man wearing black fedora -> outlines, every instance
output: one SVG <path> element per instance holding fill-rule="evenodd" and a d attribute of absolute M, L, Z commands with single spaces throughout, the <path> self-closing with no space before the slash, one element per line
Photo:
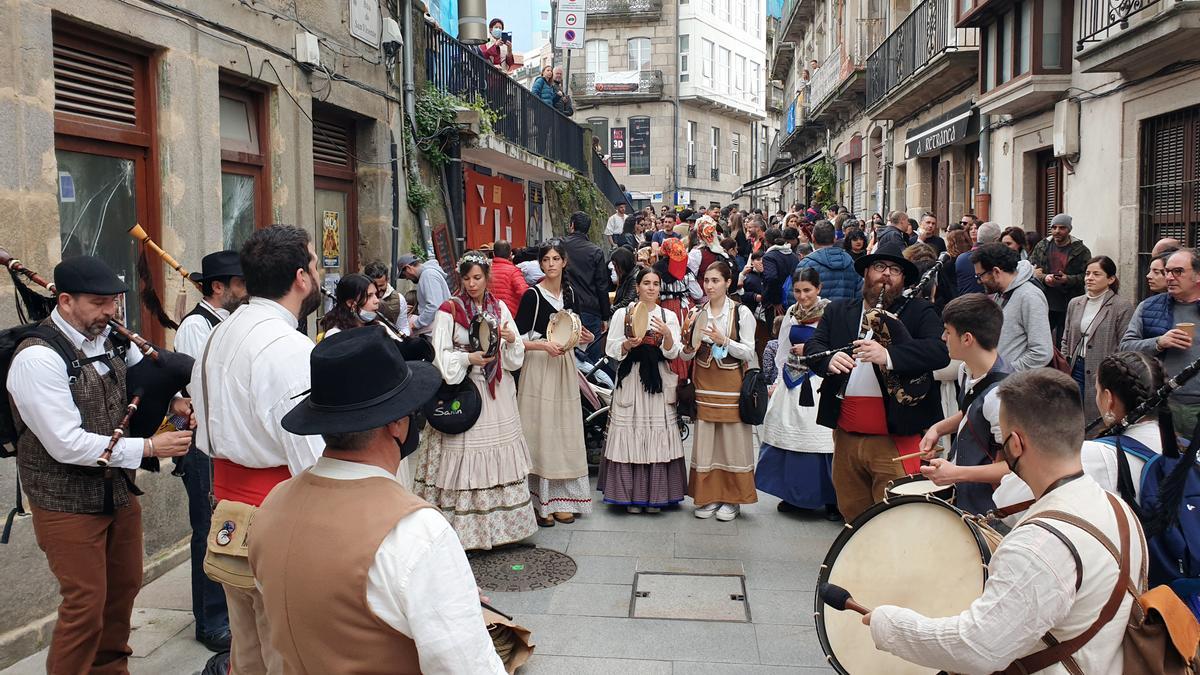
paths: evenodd
<path fill-rule="evenodd" d="M 883 244 L 876 252 L 856 260 L 855 268 L 864 279 L 862 299 L 833 301 L 804 350 L 810 354 L 846 348 L 808 363 L 823 378 L 817 422 L 833 429 L 834 449 L 832 477 L 841 513 L 849 522 L 883 497 L 886 482 L 918 471 L 919 460 L 914 456 L 902 462 L 895 458 L 917 452 L 922 432 L 942 418 L 939 392 L 931 372 L 949 364 L 948 350 L 941 338 L 944 327 L 933 304 L 920 298 L 903 298 L 903 289 L 919 280 L 917 267 L 902 256 L 899 248 Z"/>
<path fill-rule="evenodd" d="M 249 560 L 261 593 L 274 647 L 282 654 L 285 672 L 298 674 L 340 672 L 423 674 L 476 673 L 501 675 L 505 671 L 484 624 L 476 584 L 460 542 L 447 520 L 431 505 L 407 491 L 395 478 L 400 461 L 418 447 L 419 411 L 435 394 L 442 380 L 430 363 L 406 363 L 396 342 L 379 326 L 342 331 L 321 341 L 311 353 L 311 392 L 282 419 L 282 426 L 294 435 L 322 435 L 326 450 L 313 467 L 276 486 L 256 512 L 249 536 Z"/>
<path fill-rule="evenodd" d="M 214 652 L 229 651 L 231 637 L 225 593 L 220 584 L 208 578 L 203 569 L 212 511 L 209 497 L 211 462 L 207 455 L 193 445 L 181 462 L 177 473 L 181 473 L 188 500 L 188 513 L 192 534 L 190 538 L 192 607 L 196 639 Z M 199 361 L 209 337 L 216 325 L 226 318 L 247 296 L 238 251 L 225 250 L 208 254 L 202 258 L 201 271 L 192 273 L 189 278 L 201 286 L 202 298 L 181 321 L 174 340 L 175 351 L 186 354 Z"/>

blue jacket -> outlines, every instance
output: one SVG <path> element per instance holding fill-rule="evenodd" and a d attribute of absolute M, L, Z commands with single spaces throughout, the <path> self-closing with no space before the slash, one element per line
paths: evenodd
<path fill-rule="evenodd" d="M 783 289 L 784 281 L 793 273 L 799 261 L 792 250 L 784 245 L 777 245 L 769 248 L 763 258 L 763 278 L 766 289 L 765 296 L 767 305 L 778 305 L 783 304 Z"/>
<path fill-rule="evenodd" d="M 861 298 L 863 278 L 855 270 L 853 258 L 843 249 L 835 246 L 817 249 L 800 260 L 798 268 L 814 268 L 819 273 L 821 284 L 821 296 L 833 300 L 843 299 L 854 300 Z"/>
<path fill-rule="evenodd" d="M 983 293 L 985 291 L 981 284 L 975 279 L 975 272 L 974 263 L 971 258 L 971 253 L 979 247 L 975 247 L 972 251 L 961 253 L 955 260 L 955 266 L 957 285 L 957 296 L 955 297 L 971 293 Z"/>
<path fill-rule="evenodd" d="M 554 107 L 556 96 L 556 92 L 552 85 L 540 76 L 535 80 L 531 92 L 549 106 Z"/>
<path fill-rule="evenodd" d="M 1152 296 L 1143 301 L 1141 311 L 1142 329 L 1141 338 L 1156 338 L 1163 335 L 1174 326 L 1174 303 L 1169 293 L 1165 292 Z"/>

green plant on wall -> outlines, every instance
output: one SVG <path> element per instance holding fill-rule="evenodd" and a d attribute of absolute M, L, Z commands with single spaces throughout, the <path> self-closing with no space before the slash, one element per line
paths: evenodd
<path fill-rule="evenodd" d="M 593 181 L 587 176 L 573 171 L 567 164 L 555 163 L 560 168 L 572 172 L 573 178 L 568 181 L 554 181 L 547 184 L 555 195 L 561 213 L 551 215 L 562 223 L 554 222 L 558 231 L 565 226 L 565 219 L 573 212 L 578 210 L 588 214 L 592 220 L 591 236 L 598 241 L 605 223 L 610 215 L 608 202 Z"/>
<path fill-rule="evenodd" d="M 436 197 L 436 192 L 432 188 L 427 186 L 415 179 L 415 177 L 411 177 L 408 183 L 407 198 L 407 202 L 410 209 L 415 212 L 419 212 L 422 209 L 428 209 L 434 201 Z"/>
<path fill-rule="evenodd" d="M 813 196 L 819 203 L 822 209 L 832 206 L 836 203 L 836 171 L 834 165 L 827 160 L 823 160 L 810 165 L 808 177 L 809 184 L 813 189 Z"/>
<path fill-rule="evenodd" d="M 438 89 L 432 84 L 427 84 L 426 88 L 419 93 L 416 100 L 414 120 L 417 135 L 416 146 L 434 168 L 440 169 L 450 160 L 445 151 L 446 144 L 458 133 L 456 109 L 471 109 L 480 113 L 480 133 L 491 134 L 502 115 L 488 106 L 481 96 L 477 94 L 465 99 L 452 93 Z"/>

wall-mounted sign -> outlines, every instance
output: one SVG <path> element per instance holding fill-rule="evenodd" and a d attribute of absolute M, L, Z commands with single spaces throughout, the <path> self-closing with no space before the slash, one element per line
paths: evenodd
<path fill-rule="evenodd" d="M 596 92 L 638 92 L 640 85 L 641 75 L 640 71 L 612 71 L 604 73 L 595 73 L 594 86 Z"/>
<path fill-rule="evenodd" d="M 629 158 L 631 174 L 649 174 L 650 164 L 650 118 L 646 117 L 629 118 Z"/>
<path fill-rule="evenodd" d="M 627 163 L 627 150 L 626 127 L 614 127 L 610 129 L 610 167 L 624 167 Z"/>
<path fill-rule="evenodd" d="M 978 133 L 978 123 L 972 104 L 968 102 L 925 124 L 910 130 L 906 133 L 905 148 L 905 159 L 932 156 L 945 147 L 964 143 L 972 136 Z"/>
<path fill-rule="evenodd" d="M 352 36 L 374 47 L 379 47 L 381 29 L 380 6 L 376 0 L 349 0 L 350 20 L 350 32 Z"/>
<path fill-rule="evenodd" d="M 555 20 L 555 47 L 562 49 L 580 49 L 584 47 L 586 23 L 586 10 L 584 0 L 561 0 L 558 4 Z"/>
<path fill-rule="evenodd" d="M 340 268 L 340 213 L 336 211 L 323 211 L 322 244 L 322 251 L 323 267 L 330 268 Z"/>

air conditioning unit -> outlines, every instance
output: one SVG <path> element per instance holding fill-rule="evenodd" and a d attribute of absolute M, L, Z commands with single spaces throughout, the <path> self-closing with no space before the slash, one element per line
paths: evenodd
<path fill-rule="evenodd" d="M 1078 101 L 1068 99 L 1057 102 L 1054 108 L 1053 139 L 1053 153 L 1055 158 L 1073 158 L 1079 154 L 1080 132 L 1080 105 Z"/>

